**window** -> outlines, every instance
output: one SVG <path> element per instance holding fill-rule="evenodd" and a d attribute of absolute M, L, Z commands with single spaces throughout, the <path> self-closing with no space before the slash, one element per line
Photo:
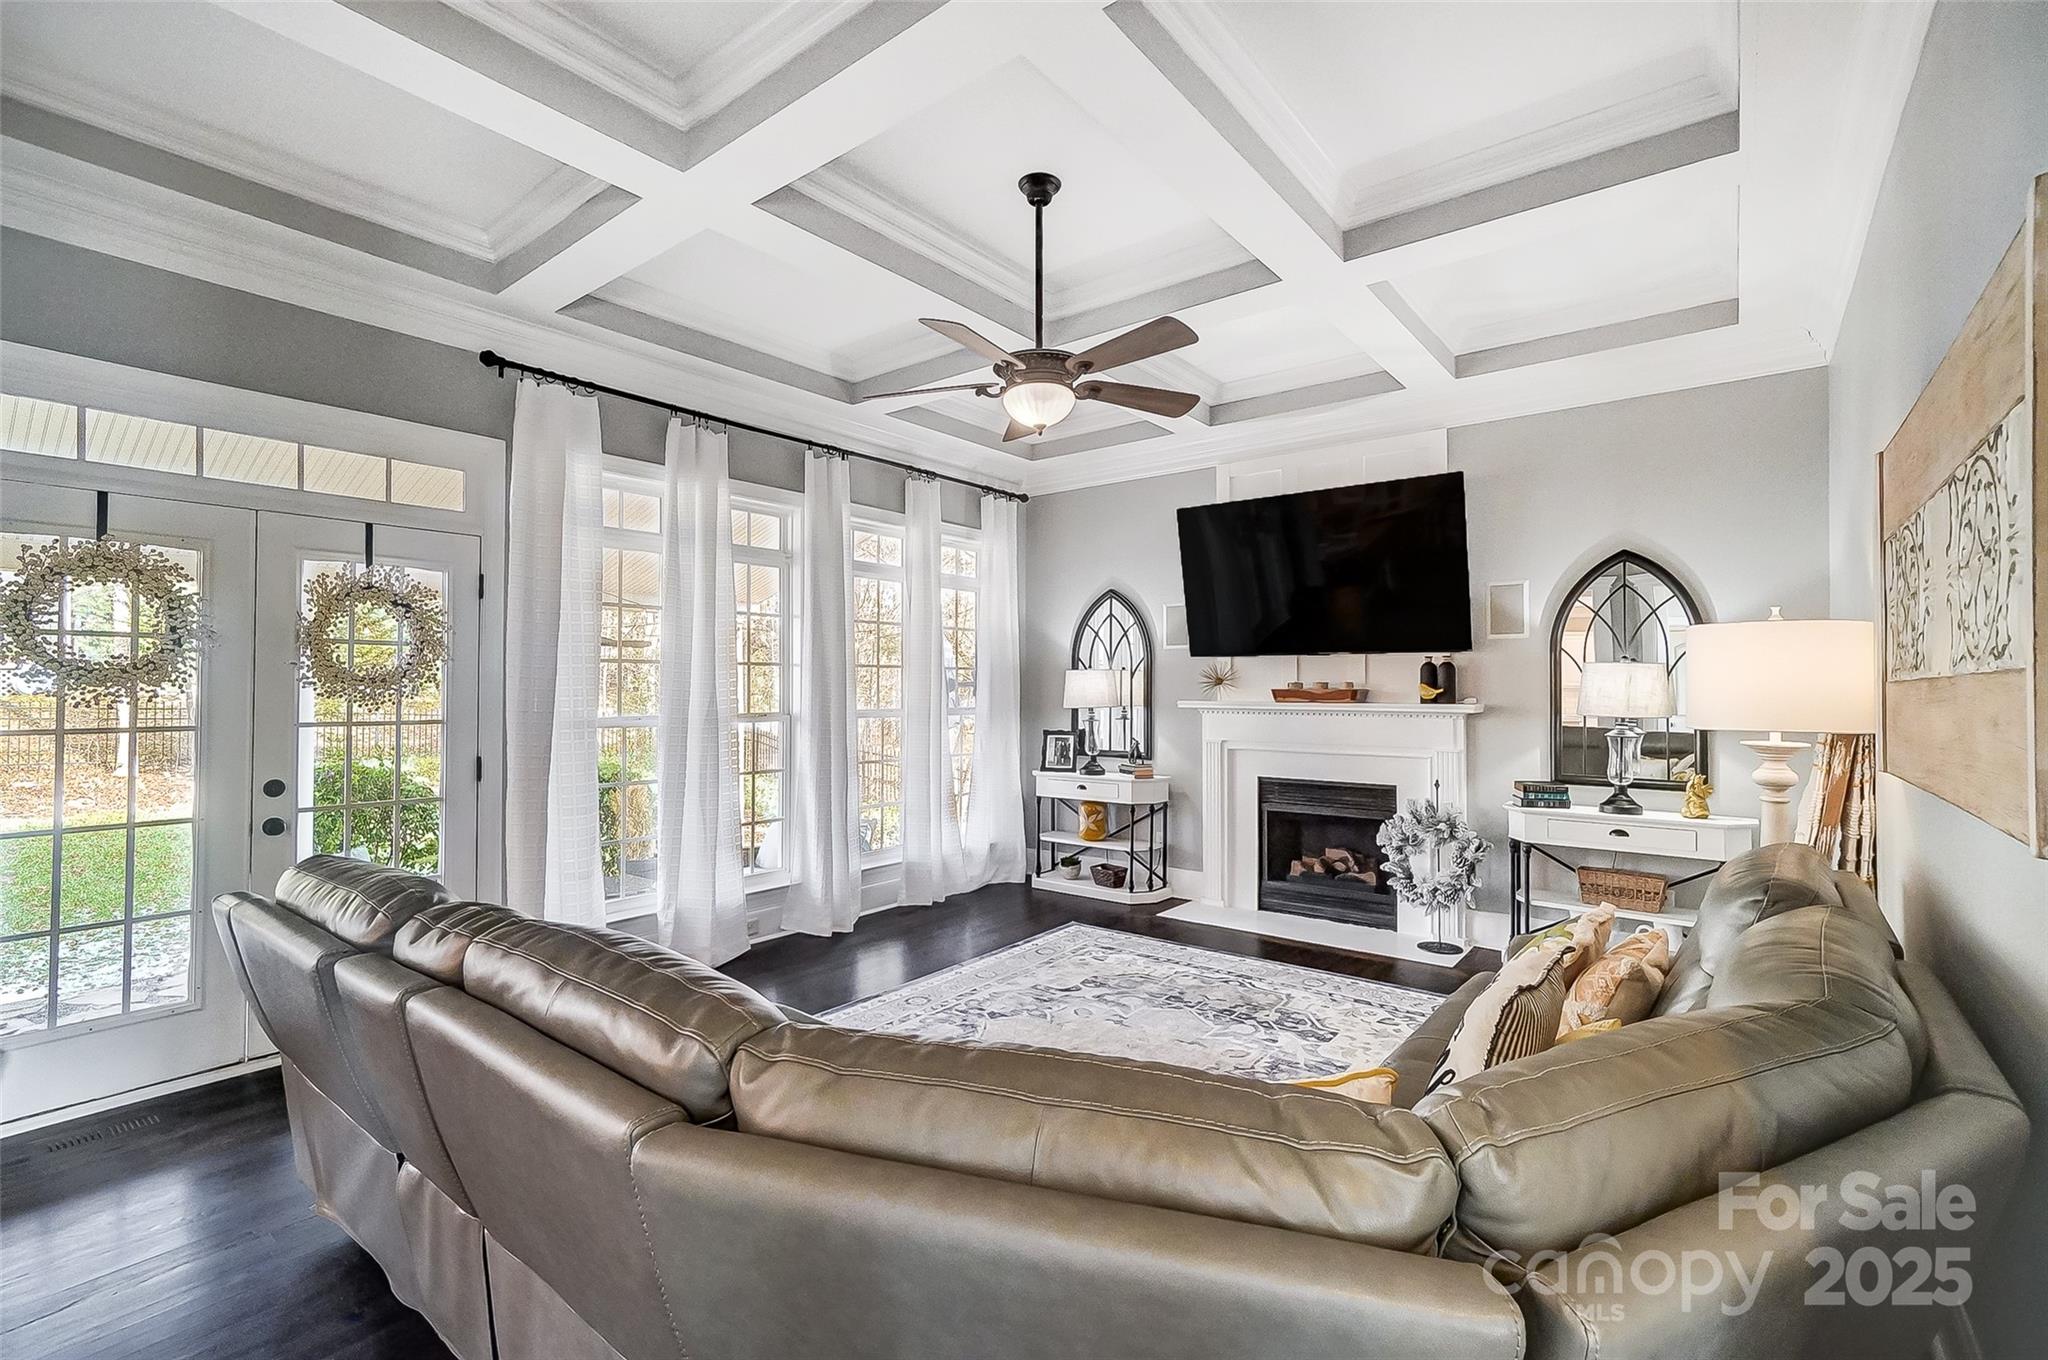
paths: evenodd
<path fill-rule="evenodd" d="M 151 471 L 458 512 L 466 508 L 467 473 L 461 469 L 9 395 L 0 395 L 0 446 L 14 452 L 124 466 Z"/>
<path fill-rule="evenodd" d="M 195 766 L 200 708 L 197 680 L 178 691 L 146 695 L 66 697 L 17 667 L 0 668 L 0 1036 L 49 1029 L 189 1002 L 193 950 Z M 161 627 L 148 611 L 135 608 L 125 587 L 98 585 L 71 590 L 57 613 L 58 644 L 70 652 L 129 655 Z M 0 534 L 0 580 L 17 569 L 22 549 L 56 542 L 49 535 Z M 205 564 L 197 551 L 158 544 L 202 584 Z"/>
<path fill-rule="evenodd" d="M 781 873 L 785 867 L 783 834 L 786 736 L 789 730 L 788 601 L 793 568 L 791 515 L 775 507 L 736 499 L 731 514 L 735 600 L 735 740 L 741 787 L 741 859 L 744 873 L 763 876 Z"/>
<path fill-rule="evenodd" d="M 970 541 L 948 538 L 942 541 L 940 557 L 942 641 L 945 667 L 944 686 L 952 783 L 948 791 L 955 821 L 965 823 L 971 791 L 973 750 L 975 735 L 978 550 Z"/>
<path fill-rule="evenodd" d="M 858 822 L 863 854 L 876 857 L 900 850 L 902 834 L 904 543 L 901 533 L 877 526 L 856 524 L 853 547 L 855 588 L 854 641 Z"/>
<path fill-rule="evenodd" d="M 661 506 L 659 498 L 624 481 L 608 479 L 602 492 L 603 530 L 600 580 L 598 766 L 600 859 L 606 900 L 633 899 L 655 890 L 657 865 L 656 744 L 659 695 L 660 540 Z"/>

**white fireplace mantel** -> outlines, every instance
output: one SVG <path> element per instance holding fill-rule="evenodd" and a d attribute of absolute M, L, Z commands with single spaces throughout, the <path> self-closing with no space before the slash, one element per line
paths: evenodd
<path fill-rule="evenodd" d="M 1259 841 L 1257 787 L 1260 777 L 1390 785 L 1401 805 L 1435 795 L 1450 806 L 1469 807 L 1466 732 L 1468 719 L 1486 710 L 1484 704 L 1287 703 L 1249 700 L 1182 701 L 1181 708 L 1200 712 L 1202 725 L 1202 899 L 1206 905 L 1232 912 L 1258 913 Z M 1434 926 L 1416 909 L 1400 907 L 1398 933 L 1418 937 L 1430 935 Z M 1466 922 L 1459 918 L 1444 922 L 1446 937 L 1465 937 Z"/>

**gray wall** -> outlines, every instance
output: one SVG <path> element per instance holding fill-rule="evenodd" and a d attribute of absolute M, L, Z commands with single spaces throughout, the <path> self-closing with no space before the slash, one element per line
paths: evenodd
<path fill-rule="evenodd" d="M 2048 4 L 1944 3 L 1935 10 L 1830 369 L 1831 560 L 1834 609 L 1839 616 L 1878 617 L 1876 460 L 1954 339 L 2002 254 L 2024 222 L 2031 179 L 2048 169 Z M 1908 952 L 1942 973 L 1980 1037 L 2027 1104 L 2038 1134 L 2019 1194 L 2004 1206 L 2006 1239 L 1970 1263 L 1976 1293 L 1968 1305 L 1984 1355 L 1997 1358 L 2039 1353 L 2040 1282 L 2048 1273 L 2048 1036 L 2048 861 L 1953 806 L 1886 776 L 1879 787 L 1880 896 L 1887 912 L 1901 926 Z"/>
<path fill-rule="evenodd" d="M 154 371 L 510 440 L 515 384 L 478 365 L 474 351 L 449 347 L 9 229 L 0 232 L 0 335 L 10 341 Z M 731 472 L 736 481 L 801 490 L 802 445 L 735 430 L 730 445 Z M 666 415 L 657 409 L 607 397 L 600 402 L 606 452 L 659 463 Z M 856 503 L 901 512 L 905 474 L 881 465 L 854 462 L 853 493 Z M 979 499 L 970 489 L 942 483 L 942 512 L 950 523 L 978 525 Z"/>
<path fill-rule="evenodd" d="M 1805 372 L 1451 430 L 1450 467 L 1466 473 L 1470 564 L 1476 597 L 1487 583 L 1529 580 L 1534 624 L 1530 638 L 1489 642 L 1476 598 L 1473 653 L 1458 656 L 1461 695 L 1484 699 L 1489 711 L 1470 722 L 1473 818 L 1497 844 L 1506 836 L 1501 804 L 1513 779 L 1548 776 L 1548 625 L 1561 593 L 1600 559 L 1619 548 L 1635 548 L 1678 573 L 1713 620 L 1757 619 L 1774 603 L 1794 617 L 1827 612 L 1827 403 L 1824 371 Z M 1027 770 L 1036 764 L 1041 729 L 1069 725 L 1058 692 L 1077 617 L 1102 589 L 1117 586 L 1138 604 L 1157 637 L 1163 605 L 1182 600 L 1174 509 L 1215 499 L 1216 474 L 1202 471 L 1036 498 L 1027 512 L 1024 705 Z M 1200 867 L 1199 719 L 1176 704 L 1195 697 L 1202 661 L 1183 650 L 1160 652 L 1155 748 L 1160 773 L 1173 779 L 1174 866 Z M 1309 678 L 1359 677 L 1388 698 L 1412 694 L 1420 657 L 1308 659 Z M 1752 814 L 1757 806 L 1748 753 L 1725 737 L 1714 744 L 1715 807 Z M 1481 903 L 1505 911 L 1507 869 L 1504 855 L 1488 865 Z M 1645 793 L 1645 802 L 1676 807 L 1676 794 Z"/>

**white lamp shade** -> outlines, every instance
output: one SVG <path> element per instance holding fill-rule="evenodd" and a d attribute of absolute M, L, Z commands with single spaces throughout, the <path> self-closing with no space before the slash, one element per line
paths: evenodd
<path fill-rule="evenodd" d="M 1593 662 L 1585 665 L 1580 678 L 1577 711 L 1581 717 L 1619 719 L 1669 717 L 1676 711 L 1670 676 L 1662 664 L 1648 662 Z"/>
<path fill-rule="evenodd" d="M 1020 424 L 1040 432 L 1066 418 L 1075 407 L 1076 397 L 1070 386 L 1050 379 L 1019 382 L 1006 390 L 1002 397 L 1002 404 L 1007 414 Z"/>
<path fill-rule="evenodd" d="M 1784 620 L 1775 616 L 1765 621 L 1694 625 L 1687 631 L 1688 721 L 1696 729 L 1771 732 L 1868 733 L 1876 731 L 1876 625 L 1866 620 Z"/>
<path fill-rule="evenodd" d="M 1065 677 L 1063 706 L 1070 709 L 1084 709 L 1118 707 L 1123 701 L 1123 688 L 1118 671 L 1107 669 L 1066 670 Z"/>

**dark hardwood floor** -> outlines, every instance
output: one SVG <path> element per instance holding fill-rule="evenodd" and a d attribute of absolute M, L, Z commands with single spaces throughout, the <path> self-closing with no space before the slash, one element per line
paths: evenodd
<path fill-rule="evenodd" d="M 448 1354 L 423 1320 L 393 1298 L 379 1268 L 336 1227 L 314 1214 L 294 1168 L 280 1080 L 260 1072 L 0 1142 L 0 1353 L 12 1360 L 184 1360 L 438 1360 Z M 795 936 L 758 947 L 726 970 L 784 1004 L 814 1013 L 870 996 L 1073 920 L 1444 993 L 1499 960 L 1491 951 L 1474 951 L 1454 970 L 1337 952 L 1158 918 L 1159 907 L 1130 909 L 1000 884 L 938 906 L 884 912 L 832 940 Z"/>

